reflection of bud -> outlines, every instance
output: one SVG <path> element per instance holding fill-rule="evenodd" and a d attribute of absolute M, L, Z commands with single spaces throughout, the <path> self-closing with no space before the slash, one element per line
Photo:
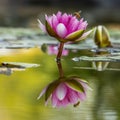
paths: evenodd
<path fill-rule="evenodd" d="M 104 27 L 104 26 L 100 25 L 95 28 L 94 39 L 96 45 L 100 48 L 106 47 L 110 47 L 111 45 L 111 43 L 109 39 L 110 39 L 109 36 L 108 30 Z"/>
<path fill-rule="evenodd" d="M 41 98 L 42 95 L 45 94 L 45 100 L 47 105 L 47 103 L 49 98 L 51 97 L 51 99 L 53 107 L 64 107 L 68 105 L 69 104 L 74 104 L 72 105 L 77 106 L 78 103 L 80 103 L 80 100 L 84 100 L 86 97 L 86 91 L 89 87 L 86 81 L 81 80 L 80 78 L 75 76 L 72 76 L 67 78 L 65 77 L 59 78 L 58 80 L 54 81 L 48 85 L 48 86 L 44 88 L 42 92 L 40 94 L 38 98 L 38 99 Z"/>
<path fill-rule="evenodd" d="M 98 71 L 102 71 L 105 70 L 108 66 L 109 62 L 92 62 L 93 68 Z"/>

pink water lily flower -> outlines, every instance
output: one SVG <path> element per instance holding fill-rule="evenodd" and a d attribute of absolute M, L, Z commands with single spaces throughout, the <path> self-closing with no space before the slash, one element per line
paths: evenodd
<path fill-rule="evenodd" d="M 61 81 L 57 80 L 51 83 L 46 87 L 43 90 L 40 94 L 38 98 L 38 99 L 41 98 L 42 95 L 45 94 L 45 98 L 46 104 L 48 103 L 48 99 L 51 98 L 52 106 L 55 107 L 65 107 L 69 104 L 73 104 L 75 106 L 81 101 L 85 100 L 86 96 L 86 92 L 89 87 L 86 81 L 84 81 L 77 77 L 74 76 L 67 78 L 60 78 L 64 80 Z"/>
<path fill-rule="evenodd" d="M 51 36 L 56 38 L 61 42 L 65 42 L 63 43 L 70 41 L 68 42 L 73 41 L 78 41 L 82 39 L 84 39 L 93 31 L 91 30 L 87 32 L 85 32 L 86 29 L 88 24 L 86 20 L 85 22 L 83 18 L 82 17 L 79 21 L 77 18 L 77 17 L 71 14 L 64 13 L 63 15 L 60 11 L 55 15 L 54 13 L 52 16 L 49 16 L 45 15 L 45 25 L 42 24 L 40 20 L 38 20 L 39 24 L 39 28 L 40 27 L 42 31 L 47 33 Z"/>

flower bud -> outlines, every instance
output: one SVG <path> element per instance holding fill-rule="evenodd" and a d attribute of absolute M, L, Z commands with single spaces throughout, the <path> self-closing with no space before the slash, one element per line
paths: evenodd
<path fill-rule="evenodd" d="M 108 67 L 109 63 L 110 62 L 102 62 L 98 61 L 100 62 L 92 62 L 93 68 L 98 71 L 102 71 L 106 69 Z"/>
<path fill-rule="evenodd" d="M 94 37 L 94 41 L 96 45 L 100 48 L 107 47 L 111 47 L 111 44 L 109 34 L 107 29 L 105 29 L 107 28 L 101 25 L 100 25 L 95 28 Z"/>

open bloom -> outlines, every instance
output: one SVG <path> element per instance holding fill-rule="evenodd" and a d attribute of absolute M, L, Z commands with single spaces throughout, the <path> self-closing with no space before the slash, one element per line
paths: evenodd
<path fill-rule="evenodd" d="M 78 41 L 82 39 L 84 39 L 93 31 L 91 30 L 87 32 L 85 32 L 86 29 L 88 24 L 86 20 L 85 22 L 82 17 L 79 21 L 77 18 L 77 17 L 71 14 L 66 14 L 68 13 L 61 14 L 63 13 L 59 12 L 55 15 L 54 13 L 52 16 L 47 16 L 46 14 L 45 19 L 45 25 L 42 24 L 40 20 L 38 20 L 39 24 L 39 28 L 40 27 L 42 31 L 46 32 L 51 36 L 56 38 L 61 42 L 65 42 L 63 43 L 70 41 Z"/>
<path fill-rule="evenodd" d="M 79 101 L 85 100 L 86 96 L 86 92 L 89 87 L 86 81 L 84 81 L 79 78 L 75 76 L 71 76 L 73 77 L 65 78 L 60 78 L 57 80 L 51 83 L 46 87 L 43 90 L 40 94 L 38 98 L 38 99 L 41 98 L 42 95 L 45 94 L 45 98 L 46 104 L 48 103 L 48 99 L 51 98 L 52 106 L 55 107 L 64 107 L 68 105 L 69 104 L 73 104 L 75 106 L 79 103 L 81 102 Z"/>

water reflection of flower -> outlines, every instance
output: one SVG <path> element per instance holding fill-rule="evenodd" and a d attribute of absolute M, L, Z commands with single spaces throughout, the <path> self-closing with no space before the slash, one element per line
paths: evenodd
<path fill-rule="evenodd" d="M 49 53 L 47 54 L 51 54 L 49 55 L 53 54 L 57 55 L 58 53 L 58 46 L 56 45 L 49 45 L 48 48 L 47 52 Z M 68 50 L 64 49 L 63 48 L 62 55 L 63 56 L 67 56 L 69 52 Z"/>
<path fill-rule="evenodd" d="M 43 90 L 40 94 L 38 98 L 38 99 L 42 97 L 43 94 L 45 94 L 45 98 L 46 104 L 47 105 L 49 98 L 51 98 L 52 106 L 55 107 L 64 107 L 68 105 L 69 104 L 74 104 L 72 105 L 77 106 L 80 102 L 81 101 L 85 100 L 86 96 L 86 91 L 91 87 L 89 87 L 87 82 L 83 80 L 82 81 L 79 77 L 75 76 L 70 76 L 72 77 L 66 77 L 68 78 L 64 77 L 57 79 L 59 80 L 54 81 L 48 85 Z"/>

